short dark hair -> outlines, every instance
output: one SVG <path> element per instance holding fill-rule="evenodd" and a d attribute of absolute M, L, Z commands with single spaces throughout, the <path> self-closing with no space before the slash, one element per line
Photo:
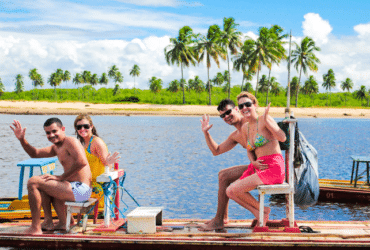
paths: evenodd
<path fill-rule="evenodd" d="M 60 119 L 55 117 L 51 118 L 50 118 L 45 121 L 44 126 L 45 127 L 47 127 L 53 124 L 54 123 L 56 123 L 58 127 L 61 127 L 59 128 L 63 127 L 63 125 Z"/>
<path fill-rule="evenodd" d="M 226 107 L 228 105 L 232 106 L 233 108 L 235 107 L 235 103 L 232 100 L 228 99 L 223 99 L 220 103 L 217 108 L 218 111 L 223 111 Z"/>

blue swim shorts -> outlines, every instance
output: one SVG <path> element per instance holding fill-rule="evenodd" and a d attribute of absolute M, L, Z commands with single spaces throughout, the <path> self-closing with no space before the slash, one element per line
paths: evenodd
<path fill-rule="evenodd" d="M 90 188 L 87 184 L 80 182 L 70 182 L 72 187 L 72 189 L 75 199 L 76 202 L 83 202 L 89 199 L 91 195 L 92 191 L 91 186 Z"/>

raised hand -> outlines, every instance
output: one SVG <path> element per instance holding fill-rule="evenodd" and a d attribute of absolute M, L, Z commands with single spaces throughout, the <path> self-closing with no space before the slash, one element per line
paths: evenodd
<path fill-rule="evenodd" d="M 209 119 L 210 121 L 209 115 L 203 115 L 202 118 L 203 119 L 199 121 L 201 121 L 202 130 L 203 132 L 207 132 L 213 125 L 214 124 L 210 125 L 209 124 Z"/>
<path fill-rule="evenodd" d="M 106 162 L 108 166 L 115 163 L 116 162 L 118 162 L 121 157 L 117 155 L 119 155 L 119 153 L 118 152 L 114 152 L 113 155 L 110 154 L 110 152 L 106 158 Z"/>
<path fill-rule="evenodd" d="M 15 135 L 18 140 L 24 139 L 25 135 L 26 128 L 22 128 L 22 127 L 19 121 L 18 120 L 14 120 L 13 123 L 14 129 L 11 125 L 10 127 L 13 131 Z"/>
<path fill-rule="evenodd" d="M 263 116 L 264 121 L 267 121 L 267 118 L 269 111 L 271 103 L 269 103 L 265 110 L 265 112 Z"/>

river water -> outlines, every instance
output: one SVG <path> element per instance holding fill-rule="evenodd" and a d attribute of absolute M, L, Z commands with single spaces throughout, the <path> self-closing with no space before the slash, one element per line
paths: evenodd
<path fill-rule="evenodd" d="M 123 116 L 93 116 L 93 121 L 101 138 L 105 141 L 111 152 L 117 151 L 121 154 L 120 168 L 124 168 L 127 174 L 125 188 L 134 196 L 141 206 L 164 206 L 163 218 L 187 218 L 210 219 L 215 215 L 217 205 L 218 173 L 221 169 L 236 165 L 248 163 L 246 151 L 239 145 L 232 150 L 220 156 L 213 156 L 207 146 L 200 125 L 200 117 Z M 299 127 L 310 143 L 317 149 L 319 158 L 319 172 L 320 178 L 324 178 L 346 180 L 350 179 L 352 163 L 349 155 L 370 155 L 370 132 L 368 119 L 324 119 L 307 118 L 299 120 Z M 19 170 L 16 163 L 29 158 L 14 135 L 9 126 L 14 119 L 20 120 L 23 126 L 27 127 L 26 138 L 33 145 L 37 147 L 50 146 L 43 129 L 43 122 L 51 116 L 37 115 L 0 115 L 0 173 L 1 177 L 0 186 L 1 197 L 17 197 L 18 192 Z M 339 221 L 354 220 L 369 220 L 370 216 L 367 206 L 359 203 L 352 204 L 319 202 L 315 205 L 306 209 L 296 207 L 295 216 L 296 220 L 335 220 Z M 235 129 L 216 117 L 211 117 L 211 123 L 214 127 L 209 131 L 216 142 L 221 143 Z M 231 200 L 229 207 L 229 218 L 234 219 L 252 219 L 252 214 Z M 278 220 L 285 217 L 285 204 L 278 201 L 266 199 L 272 209 L 270 219 Z M 73 122 L 76 116 L 59 116 L 66 128 L 67 135 L 74 136 Z M 124 196 L 124 200 L 131 210 L 136 207 L 128 196 Z M 56 174 L 62 174 L 62 168 L 58 162 Z M 252 191 L 252 195 L 257 195 L 257 191 Z M 27 193 L 25 186 L 23 193 Z M 40 173 L 36 169 L 35 174 Z"/>

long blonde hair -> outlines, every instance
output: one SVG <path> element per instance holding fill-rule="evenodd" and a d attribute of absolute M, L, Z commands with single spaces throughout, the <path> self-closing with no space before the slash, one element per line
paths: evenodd
<path fill-rule="evenodd" d="M 77 127 L 77 123 L 81 120 L 85 119 L 89 121 L 90 126 L 93 126 L 92 133 L 93 135 L 98 136 L 98 134 L 96 128 L 93 124 L 91 117 L 88 115 L 86 115 L 82 114 L 77 116 L 74 122 L 75 134 L 76 132 L 77 137 L 80 141 L 83 146 L 85 143 L 84 139 L 78 134 Z"/>

